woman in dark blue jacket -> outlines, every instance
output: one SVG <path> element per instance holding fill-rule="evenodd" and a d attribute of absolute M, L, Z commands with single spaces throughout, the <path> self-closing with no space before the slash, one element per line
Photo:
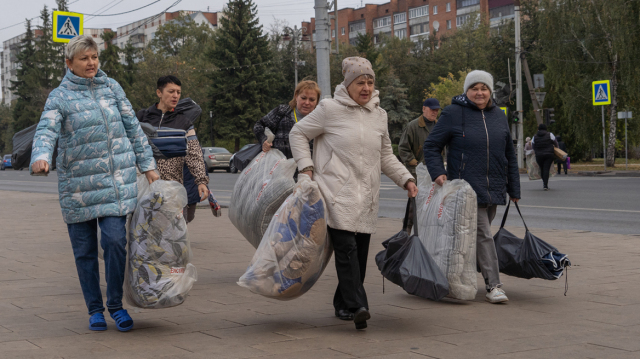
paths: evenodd
<path fill-rule="evenodd" d="M 431 176 L 439 186 L 448 179 L 464 179 L 469 183 L 477 194 L 478 206 L 477 245 L 477 261 L 485 281 L 487 291 L 486 300 L 494 304 L 509 300 L 501 288 L 497 255 L 490 227 L 496 212 L 497 205 L 506 205 L 506 193 L 516 203 L 520 197 L 519 171 L 507 119 L 502 111 L 492 103 L 493 78 L 489 73 L 477 70 L 469 73 L 465 79 L 464 94 L 453 98 L 452 104 L 444 109 L 438 122 L 425 142 L 424 147 L 425 163 Z M 448 146 L 446 171 L 440 153 Z"/>

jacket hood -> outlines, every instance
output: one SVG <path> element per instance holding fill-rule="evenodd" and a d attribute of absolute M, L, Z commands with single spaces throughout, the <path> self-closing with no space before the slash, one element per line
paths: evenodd
<path fill-rule="evenodd" d="M 467 94 L 460 94 L 462 95 L 455 96 L 452 100 L 452 104 L 457 104 L 461 106 L 470 108 L 476 110 L 480 111 L 480 109 L 465 95 Z M 484 109 L 488 110 L 491 110 L 494 106 L 493 100 L 491 104 Z"/>
<path fill-rule="evenodd" d="M 343 84 L 339 84 L 336 88 L 333 99 L 346 106 L 359 107 L 363 107 L 369 110 L 369 111 L 373 111 L 378 108 L 380 103 L 379 94 L 379 90 L 374 90 L 371 98 L 368 103 L 363 106 L 361 106 L 350 97 L 347 88 Z"/>

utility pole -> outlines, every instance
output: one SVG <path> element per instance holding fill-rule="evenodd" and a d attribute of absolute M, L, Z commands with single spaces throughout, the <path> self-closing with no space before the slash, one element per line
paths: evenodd
<path fill-rule="evenodd" d="M 538 125 L 543 123 L 541 111 L 541 106 L 538 102 L 535 91 L 528 64 L 527 60 L 524 54 L 522 52 L 521 56 L 524 66 L 524 70 L 533 106 L 536 119 Z"/>
<path fill-rule="evenodd" d="M 286 42 L 291 40 L 290 32 L 293 36 L 294 56 L 294 61 L 295 79 L 294 88 L 298 85 L 298 66 L 301 64 L 299 60 L 298 53 L 298 43 L 303 35 L 307 31 L 306 27 L 302 27 L 301 29 L 298 29 L 296 24 L 293 29 L 289 27 L 284 27 L 285 33 L 283 38 Z M 304 62 L 302 65 L 304 66 Z"/>
<path fill-rule="evenodd" d="M 522 82 L 522 66 L 520 54 L 521 52 L 521 33 L 520 28 L 521 24 L 520 1 L 516 0 L 514 9 L 515 11 L 515 38 L 516 82 L 516 97 L 517 115 L 519 118 L 517 126 L 517 148 L 518 168 L 524 168 L 524 160 L 523 125 Z"/>
<path fill-rule="evenodd" d="M 335 39 L 336 50 L 336 54 L 339 54 L 339 31 L 338 12 L 338 0 L 333 0 L 334 6 L 335 26 L 335 31 L 336 35 Z"/>
<path fill-rule="evenodd" d="M 331 98 L 330 67 L 330 26 L 328 12 L 328 5 L 326 0 L 315 0 L 316 35 L 315 36 L 317 60 L 317 74 L 318 84 L 322 92 L 323 98 Z"/>
<path fill-rule="evenodd" d="M 213 115 L 211 110 L 210 112 L 210 117 L 211 135 L 211 146 L 214 147 L 215 147 L 215 141 L 214 126 Z"/>

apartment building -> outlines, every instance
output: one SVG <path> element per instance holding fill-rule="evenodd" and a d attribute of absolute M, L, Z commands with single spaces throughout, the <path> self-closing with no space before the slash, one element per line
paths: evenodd
<path fill-rule="evenodd" d="M 373 35 L 374 43 L 378 42 L 382 34 L 402 38 L 408 38 L 416 42 L 423 38 L 427 38 L 435 31 L 439 34 L 446 34 L 472 20 L 472 16 L 485 13 L 490 19 L 491 27 L 498 28 L 501 24 L 514 18 L 514 0 L 391 0 L 387 3 L 381 4 L 366 4 L 360 8 L 347 8 L 339 9 L 337 18 L 338 28 L 336 30 L 335 12 L 330 12 L 331 22 L 331 41 L 338 41 L 342 44 L 355 44 L 358 34 L 368 33 Z M 311 37 L 315 34 L 315 18 L 311 18 L 310 21 L 301 23 Z"/>
<path fill-rule="evenodd" d="M 17 56 L 20 51 L 20 41 L 26 36 L 26 32 L 24 33 L 9 39 L 3 42 L 3 49 L 0 55 L 0 78 L 3 103 L 8 105 L 17 98 L 10 90 L 12 80 L 17 81 L 17 71 L 19 67 L 17 63 Z M 95 38 L 99 38 L 104 31 L 111 31 L 111 29 L 104 29 L 84 28 L 84 34 L 89 35 Z M 42 36 L 42 31 L 34 28 L 34 36 L 37 37 Z"/>
<path fill-rule="evenodd" d="M 115 43 L 122 49 L 130 40 L 134 47 L 143 48 L 153 39 L 158 28 L 162 25 L 177 18 L 182 14 L 191 17 L 195 22 L 200 24 L 205 23 L 209 25 L 214 30 L 218 28 L 218 16 L 222 16 L 221 13 L 181 10 L 183 11 L 167 12 L 142 19 L 137 21 L 117 28 L 117 36 Z M 123 54 L 121 60 L 124 61 Z"/>

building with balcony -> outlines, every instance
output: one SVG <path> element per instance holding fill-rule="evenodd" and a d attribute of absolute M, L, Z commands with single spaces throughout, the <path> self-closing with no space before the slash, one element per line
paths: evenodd
<path fill-rule="evenodd" d="M 177 18 L 182 14 L 191 17 L 196 23 L 200 24 L 204 23 L 208 24 L 210 28 L 214 30 L 218 28 L 218 16 L 223 15 L 220 13 L 181 10 L 183 11 L 167 12 L 142 19 L 137 21 L 117 28 L 117 37 L 114 44 L 123 49 L 130 40 L 134 47 L 142 49 L 153 39 L 158 28 L 162 25 Z M 124 61 L 124 55 L 121 55 L 121 61 Z"/>
<path fill-rule="evenodd" d="M 393 36 L 401 39 L 408 38 L 415 42 L 430 37 L 435 31 L 438 35 L 454 31 L 458 28 L 484 14 L 488 17 L 492 28 L 497 28 L 506 22 L 514 19 L 514 0 L 391 0 L 387 3 L 381 4 L 366 4 L 360 8 L 344 8 L 337 11 L 337 30 L 335 11 L 330 11 L 331 25 L 331 41 L 338 41 L 342 44 L 355 44 L 358 34 L 368 33 L 372 35 L 375 43 L 379 42 L 381 36 Z M 312 38 L 315 33 L 315 17 L 303 23 L 302 26 L 307 28 L 307 32 Z"/>

